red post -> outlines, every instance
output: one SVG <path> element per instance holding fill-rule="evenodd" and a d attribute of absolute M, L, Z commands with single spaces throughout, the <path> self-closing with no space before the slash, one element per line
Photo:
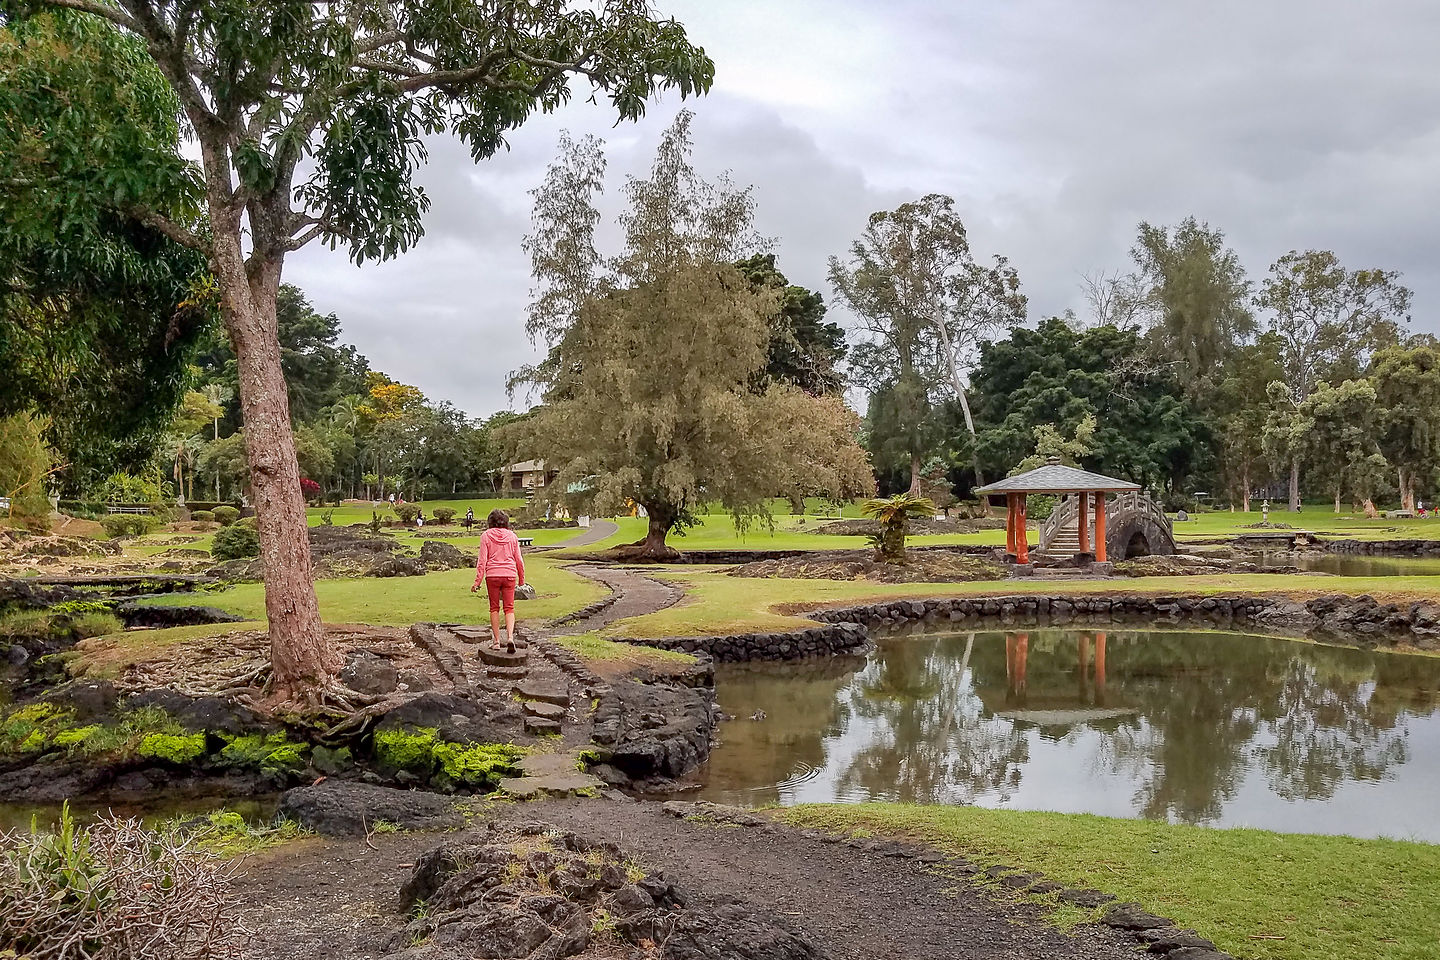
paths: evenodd
<path fill-rule="evenodd" d="M 1006 498 L 1007 506 L 1006 528 L 1007 532 L 1007 545 L 1006 552 L 1008 556 L 1014 556 L 1016 552 L 1015 519 L 1016 515 L 1015 494 L 1007 494 Z"/>
<path fill-rule="evenodd" d="M 1106 676 L 1106 646 L 1107 636 L 1105 632 L 1098 632 L 1095 637 L 1095 680 L 1096 706 L 1104 706 Z"/>
<path fill-rule="evenodd" d="M 1082 555 L 1090 553 L 1089 536 L 1090 521 L 1089 512 L 1089 495 L 1085 492 L 1077 492 L 1078 502 L 1077 518 L 1078 528 L 1078 552 Z"/>
<path fill-rule="evenodd" d="M 1016 495 L 1017 515 L 1015 527 L 1017 536 L 1016 551 L 1016 563 L 1021 564 L 1028 564 L 1028 533 L 1026 529 L 1026 501 L 1022 495 Z"/>
<path fill-rule="evenodd" d="M 1097 562 L 1107 562 L 1107 546 L 1105 496 L 1103 492 L 1097 492 L 1095 499 L 1095 557 Z"/>

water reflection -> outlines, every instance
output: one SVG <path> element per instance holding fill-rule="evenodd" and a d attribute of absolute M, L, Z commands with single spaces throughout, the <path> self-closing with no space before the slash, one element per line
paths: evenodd
<path fill-rule="evenodd" d="M 1249 559 L 1261 565 L 1274 567 L 1297 566 L 1304 571 L 1352 577 L 1407 576 L 1440 576 L 1440 557 L 1419 557 L 1326 553 L 1296 553 L 1282 552 L 1241 555 L 1243 559 Z"/>
<path fill-rule="evenodd" d="M 721 670 L 718 689 L 723 706 L 742 718 L 764 709 L 767 719 L 729 722 L 707 771 L 705 797 L 742 802 L 881 799 L 925 803 L 977 803 L 1289 830 L 1440 838 L 1426 811 L 1440 781 L 1440 659 L 1320 646 L 1241 634 L 1133 631 L 1036 630 L 912 635 L 887 639 L 869 660 Z"/>

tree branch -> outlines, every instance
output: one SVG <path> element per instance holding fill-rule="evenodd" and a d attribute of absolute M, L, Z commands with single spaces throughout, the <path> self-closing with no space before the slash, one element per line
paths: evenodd
<path fill-rule="evenodd" d="M 161 214 L 140 205 L 130 205 L 125 208 L 125 212 L 141 222 L 163 234 L 180 245 L 210 255 L 211 246 L 191 230 Z"/>
<path fill-rule="evenodd" d="M 123 11 L 100 0 L 43 0 L 47 5 L 71 9 L 96 15 L 137 33 L 141 33 L 137 21 Z"/>

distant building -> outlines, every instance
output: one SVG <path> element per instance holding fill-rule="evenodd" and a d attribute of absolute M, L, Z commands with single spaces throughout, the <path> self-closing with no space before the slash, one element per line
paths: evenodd
<path fill-rule="evenodd" d="M 559 472 L 548 468 L 544 460 L 528 460 L 513 464 L 501 470 L 499 487 L 502 492 L 525 496 L 543 489 L 553 481 Z"/>

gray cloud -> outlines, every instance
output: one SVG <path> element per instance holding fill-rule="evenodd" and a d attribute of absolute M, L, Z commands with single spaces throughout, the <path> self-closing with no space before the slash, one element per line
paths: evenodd
<path fill-rule="evenodd" d="M 1440 203 L 1440 79 L 1429 46 L 1440 31 L 1440 7 L 1421 0 L 1362 6 L 1340 0 L 1224 1 L 1201 5 L 1043 0 L 1006 4 L 792 2 L 663 3 L 718 61 L 716 89 L 695 106 L 696 165 L 709 176 L 728 168 L 738 182 L 755 184 L 760 232 L 776 238 L 781 265 L 794 281 L 824 289 L 825 261 L 858 234 L 868 213 L 932 191 L 955 195 L 978 256 L 1004 252 L 1019 268 L 1034 318 L 1078 306 L 1081 273 L 1126 266 L 1137 221 L 1172 222 L 1191 213 L 1223 229 L 1255 278 L 1289 248 L 1332 248 L 1349 264 L 1400 269 L 1416 292 L 1416 329 L 1437 330 L 1431 306 L 1440 291 L 1440 237 L 1432 212 Z M 423 243 L 396 262 L 353 268 L 342 253 L 310 248 L 292 257 L 286 276 L 343 319 L 347 337 L 390 374 L 481 415 L 505 406 L 504 373 L 536 356 L 522 333 L 529 267 L 518 245 L 528 223 L 529 190 L 538 184 L 562 128 L 606 138 L 612 179 L 605 203 L 613 218 L 623 175 L 644 171 L 659 134 L 681 103 L 667 98 L 639 124 L 613 128 L 605 108 L 578 102 L 515 133 L 510 151 L 476 167 L 461 144 L 437 139 L 421 179 L 434 202 Z"/>

